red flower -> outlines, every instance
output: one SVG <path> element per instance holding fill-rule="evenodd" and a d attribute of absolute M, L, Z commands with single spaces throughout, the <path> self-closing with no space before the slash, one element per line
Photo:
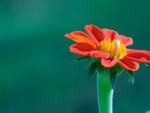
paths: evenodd
<path fill-rule="evenodd" d="M 137 62 L 142 63 L 150 62 L 150 52 L 145 50 L 138 50 L 128 49 L 125 47 L 133 44 L 133 40 L 132 39 L 122 35 L 119 35 L 116 31 L 107 29 L 101 29 L 94 25 L 86 25 L 85 28 L 87 34 L 81 31 L 76 31 L 66 34 L 65 37 L 66 37 L 76 42 L 76 43 L 71 45 L 70 47 L 70 51 L 73 53 L 83 56 L 90 56 L 90 57 L 99 59 L 104 67 L 108 68 L 112 67 L 117 63 L 125 69 L 128 70 L 133 71 L 138 70 L 139 66 Z"/>

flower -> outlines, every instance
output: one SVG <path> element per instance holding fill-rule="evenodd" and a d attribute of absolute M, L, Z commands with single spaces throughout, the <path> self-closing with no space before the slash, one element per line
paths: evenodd
<path fill-rule="evenodd" d="M 98 27 L 94 25 L 86 25 L 85 28 L 87 34 L 81 31 L 74 31 L 65 35 L 65 37 L 70 39 L 76 42 L 76 43 L 71 45 L 70 47 L 70 51 L 75 54 L 77 54 L 81 56 L 90 56 L 88 57 L 99 59 L 102 65 L 106 68 L 110 68 L 117 64 L 118 64 L 125 69 L 130 71 L 134 71 L 138 70 L 139 66 L 138 62 L 139 63 L 143 63 L 150 62 L 150 52 L 145 50 L 139 50 L 129 49 L 126 47 L 133 44 L 133 39 L 119 34 L 116 31 L 108 29 L 101 29 Z"/>

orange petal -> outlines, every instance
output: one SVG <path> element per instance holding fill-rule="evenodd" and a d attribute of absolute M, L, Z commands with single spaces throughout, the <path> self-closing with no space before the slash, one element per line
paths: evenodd
<path fill-rule="evenodd" d="M 86 25 L 85 28 L 86 31 L 89 35 L 94 41 L 97 45 L 103 40 L 104 40 L 105 37 L 104 36 L 102 30 L 98 27 L 94 25 Z"/>
<path fill-rule="evenodd" d="M 78 43 L 87 43 L 91 45 L 95 48 L 96 48 L 96 46 L 93 40 L 88 37 L 89 36 L 84 33 L 80 31 L 75 31 L 69 34 L 64 35 L 68 38 L 69 38 Z"/>
<path fill-rule="evenodd" d="M 118 61 L 117 59 L 111 59 L 113 60 L 109 59 L 101 59 L 101 62 L 104 67 L 109 68 L 114 66 Z"/>
<path fill-rule="evenodd" d="M 67 34 L 65 34 L 65 37 L 73 40 L 75 37 L 74 37 L 70 34 L 78 35 L 82 36 L 92 41 L 89 36 L 85 33 L 81 31 L 75 31 Z"/>
<path fill-rule="evenodd" d="M 139 67 L 138 63 L 125 58 L 124 56 L 124 59 L 120 60 L 118 60 L 118 62 L 120 65 L 121 66 L 125 69 L 127 70 L 134 71 L 138 70 L 139 68 Z"/>

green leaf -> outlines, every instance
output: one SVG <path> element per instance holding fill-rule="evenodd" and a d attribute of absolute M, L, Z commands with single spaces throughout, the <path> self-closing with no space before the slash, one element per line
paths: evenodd
<path fill-rule="evenodd" d="M 86 63 L 85 70 L 87 68 L 92 61 L 94 59 L 90 58 L 89 58 Z"/>
<path fill-rule="evenodd" d="M 130 82 L 134 83 L 134 72 L 132 71 L 127 70 L 128 74 L 129 74 L 129 78 L 128 82 Z"/>
<path fill-rule="evenodd" d="M 147 66 L 149 65 L 145 63 L 141 63 L 142 65 Z"/>
<path fill-rule="evenodd" d="M 94 75 L 94 74 L 96 71 L 99 65 L 99 63 L 98 62 L 94 62 L 90 67 L 89 72 L 89 80 L 91 80 Z"/>
<path fill-rule="evenodd" d="M 91 58 L 87 56 L 80 56 L 78 57 L 73 61 L 74 63 L 77 62 L 84 60 Z"/>
<path fill-rule="evenodd" d="M 115 88 L 117 77 L 124 71 L 124 67 L 123 69 L 119 64 L 116 64 L 115 66 L 111 68 L 110 73 L 110 80 L 113 90 Z"/>
<path fill-rule="evenodd" d="M 110 76 L 110 71 L 109 70 L 111 69 L 107 68 L 105 68 L 99 61 L 99 65 L 97 70 L 99 74 L 106 75 L 108 73 Z"/>
<path fill-rule="evenodd" d="M 104 71 L 107 72 L 108 72 L 109 68 L 104 68 Z"/>
<path fill-rule="evenodd" d="M 110 82 L 113 89 L 115 88 L 117 77 L 117 69 L 114 67 L 115 68 L 111 68 L 110 77 Z"/>
<path fill-rule="evenodd" d="M 124 71 L 124 67 L 123 69 L 119 64 L 116 64 L 115 66 L 117 73 L 116 71 L 117 77 Z"/>

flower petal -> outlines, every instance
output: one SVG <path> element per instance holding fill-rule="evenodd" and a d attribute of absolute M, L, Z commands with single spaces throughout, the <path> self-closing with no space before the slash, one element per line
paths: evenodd
<path fill-rule="evenodd" d="M 132 45 L 133 43 L 133 42 L 132 38 L 127 38 L 126 36 L 120 35 L 115 31 L 114 30 L 106 29 L 102 29 L 104 35 L 106 39 L 112 39 L 110 40 L 118 39 L 126 46 Z"/>
<path fill-rule="evenodd" d="M 145 53 L 150 54 L 150 52 L 145 50 L 141 50 L 133 49 L 128 49 L 127 52 L 127 54 L 138 53 Z"/>
<path fill-rule="evenodd" d="M 102 30 L 98 27 L 94 25 L 86 25 L 85 28 L 86 31 L 89 35 L 95 42 L 97 45 L 103 40 L 104 40 L 105 37 L 104 36 Z"/>
<path fill-rule="evenodd" d="M 72 44 L 70 47 L 70 51 L 76 54 L 84 56 L 89 56 L 93 58 L 109 58 L 110 57 L 109 53 L 107 53 L 95 50 L 92 46 L 86 43 L 75 43 L 77 44 Z"/>
<path fill-rule="evenodd" d="M 118 60 L 118 62 L 120 65 L 121 66 L 125 69 L 128 70 L 134 71 L 138 70 L 139 66 L 138 63 L 128 59 L 127 60 L 124 56 L 124 59 L 120 60 Z"/>
<path fill-rule="evenodd" d="M 113 30 L 107 29 L 102 29 L 104 36 L 106 39 L 112 39 L 110 40 L 118 39 L 119 36 L 117 32 Z"/>
<path fill-rule="evenodd" d="M 91 45 L 95 48 L 96 48 L 96 46 L 93 40 L 91 39 L 90 38 L 88 35 L 83 32 L 79 31 L 74 31 L 74 32 L 66 34 L 65 37 L 66 37 L 78 43 L 87 43 Z"/>
<path fill-rule="evenodd" d="M 117 59 L 111 59 L 113 60 L 109 59 L 101 59 L 101 62 L 104 67 L 109 68 L 114 66 L 118 61 Z"/>
<path fill-rule="evenodd" d="M 122 43 L 126 46 L 132 45 L 133 43 L 133 42 L 132 38 L 127 38 L 126 36 L 120 35 L 119 34 L 119 38 Z"/>
<path fill-rule="evenodd" d="M 110 57 L 110 55 L 111 54 L 107 53 L 100 51 L 95 50 L 97 51 L 92 51 L 90 52 L 90 56 L 96 58 L 105 58 L 106 59 Z"/>
<path fill-rule="evenodd" d="M 70 51 L 76 54 L 85 56 L 89 56 L 89 53 L 93 50 L 95 50 L 95 48 L 89 44 L 85 43 L 75 43 L 77 44 L 72 44 L 70 47 Z"/>
<path fill-rule="evenodd" d="M 76 31 L 72 32 L 73 34 L 80 35 L 86 38 L 89 38 L 88 35 L 81 31 Z M 70 34 L 72 33 L 68 33 L 64 35 L 66 36 L 65 37 L 73 40 L 75 38 Z"/>
<path fill-rule="evenodd" d="M 150 52 L 143 50 L 135 50 L 129 49 L 127 50 L 127 54 L 126 58 L 133 61 L 140 62 L 144 62 L 142 63 L 149 62 L 150 62 Z"/>

